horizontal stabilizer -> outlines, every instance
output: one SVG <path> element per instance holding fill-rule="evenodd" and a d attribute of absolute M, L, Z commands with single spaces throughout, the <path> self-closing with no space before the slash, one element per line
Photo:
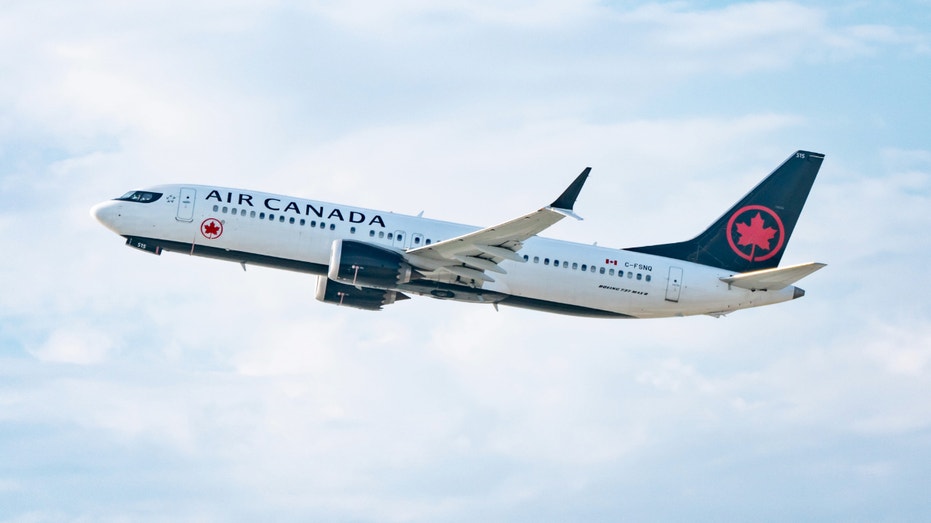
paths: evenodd
<path fill-rule="evenodd" d="M 826 264 L 813 262 L 797 265 L 742 273 L 729 277 L 721 277 L 721 281 L 737 287 L 752 290 L 780 290 L 826 266 Z"/>

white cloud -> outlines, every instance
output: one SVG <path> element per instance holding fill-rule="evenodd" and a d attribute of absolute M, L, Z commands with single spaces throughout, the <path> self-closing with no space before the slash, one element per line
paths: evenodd
<path fill-rule="evenodd" d="M 81 326 L 53 330 L 44 344 L 31 351 L 40 361 L 52 363 L 70 363 L 82 365 L 90 365 L 103 362 L 116 344 L 107 333 Z"/>
<path fill-rule="evenodd" d="M 928 376 L 928 368 L 931 361 L 931 334 L 928 330 L 928 326 L 917 322 L 907 329 L 884 327 L 878 336 L 874 339 L 863 349 L 866 355 L 880 363 L 886 371 L 894 375 L 900 375 L 911 378 L 919 378 Z"/>
<path fill-rule="evenodd" d="M 807 40 L 824 26 L 824 14 L 822 10 L 788 2 L 753 2 L 728 5 L 721 8 L 699 11 L 687 9 L 685 4 L 648 4 L 623 15 L 627 20 L 641 24 L 653 24 L 659 27 L 656 37 L 661 44 L 681 49 L 698 50 L 716 50 L 725 52 L 741 52 L 740 47 L 750 44 L 755 47 L 764 42 L 786 43 L 793 35 L 798 40 Z M 780 52 L 793 54 L 794 49 L 777 48 Z"/>
<path fill-rule="evenodd" d="M 317 1 L 306 8 L 319 13 L 336 23 L 385 38 L 404 39 L 411 30 L 420 35 L 426 33 L 437 37 L 442 31 L 455 30 L 471 24 L 498 26 L 520 29 L 540 29 L 560 27 L 592 17 L 601 11 L 593 1 L 575 2 L 563 2 L 556 0 L 533 2 L 522 0 L 509 0 L 504 2 L 447 0 L 440 1 L 406 0 L 388 4 L 366 0 L 355 0 L 347 2 Z"/>

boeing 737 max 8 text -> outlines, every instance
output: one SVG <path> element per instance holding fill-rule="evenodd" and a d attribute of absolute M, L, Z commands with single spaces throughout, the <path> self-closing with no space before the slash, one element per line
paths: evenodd
<path fill-rule="evenodd" d="M 742 309 L 787 301 L 805 295 L 794 283 L 825 265 L 818 263 L 778 266 L 822 162 L 823 155 L 799 150 L 696 238 L 683 242 L 619 249 L 549 239 L 537 235 L 566 216 L 577 217 L 572 209 L 591 169 L 586 168 L 552 204 L 499 225 L 482 228 L 350 206 L 246 190 L 196 185 L 164 185 L 131 192 L 93 207 L 92 214 L 107 227 L 126 239 L 127 245 L 156 254 L 169 251 L 283 269 L 317 275 L 316 299 L 329 303 L 373 311 L 413 295 L 478 303 L 509 305 L 565 314 L 602 317 L 649 318 L 706 314 L 718 316 Z"/>

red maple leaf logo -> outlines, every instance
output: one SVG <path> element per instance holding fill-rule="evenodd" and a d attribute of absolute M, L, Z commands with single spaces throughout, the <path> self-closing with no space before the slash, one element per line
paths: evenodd
<path fill-rule="evenodd" d="M 736 224 L 738 234 L 741 235 L 737 245 L 746 246 L 759 247 L 765 250 L 770 250 L 770 242 L 778 231 L 771 227 L 763 227 L 764 221 L 759 212 L 751 219 L 749 224 L 739 223 Z"/>
<path fill-rule="evenodd" d="M 215 239 L 222 235 L 223 229 L 222 223 L 217 220 L 212 218 L 209 218 L 203 222 L 201 226 L 201 231 L 204 236 L 209 239 Z"/>
<path fill-rule="evenodd" d="M 749 205 L 738 210 L 732 215 L 727 225 L 728 234 L 727 239 L 733 251 L 741 257 L 751 262 L 758 262 L 768 260 L 777 254 L 782 248 L 784 244 L 784 226 L 778 214 L 763 205 Z M 749 222 L 738 222 L 738 218 L 746 220 L 752 211 L 757 211 L 749 218 Z M 769 252 L 757 256 L 756 248 Z M 776 246 L 771 245 L 775 238 Z M 749 246 L 749 254 L 745 249 Z"/>

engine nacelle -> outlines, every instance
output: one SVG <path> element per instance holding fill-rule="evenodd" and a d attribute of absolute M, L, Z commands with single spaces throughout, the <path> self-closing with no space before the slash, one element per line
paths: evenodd
<path fill-rule="evenodd" d="M 328 277 L 332 280 L 354 286 L 367 287 L 379 289 L 391 289 L 402 283 L 411 281 L 412 267 L 405 261 L 400 253 L 369 244 L 350 240 L 335 240 L 332 245 L 331 255 L 329 264 Z"/>
<path fill-rule="evenodd" d="M 394 291 L 370 288 L 359 288 L 330 280 L 324 276 L 318 276 L 315 296 L 318 301 L 361 309 L 377 311 L 381 309 L 384 305 L 388 305 L 398 300 L 409 299 L 405 294 Z"/>

